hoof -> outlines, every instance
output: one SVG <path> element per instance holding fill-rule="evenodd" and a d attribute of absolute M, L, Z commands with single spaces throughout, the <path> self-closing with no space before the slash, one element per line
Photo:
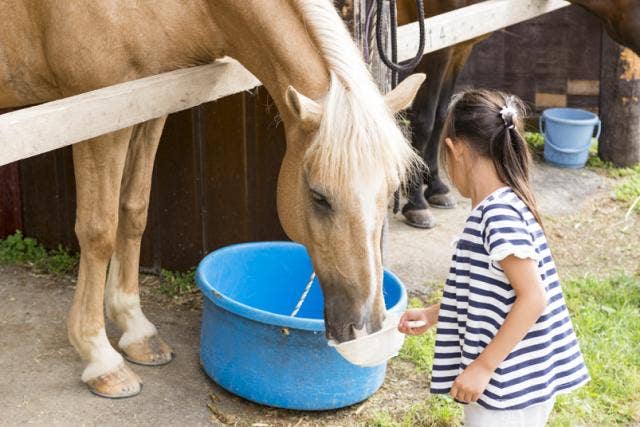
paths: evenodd
<path fill-rule="evenodd" d="M 434 228 L 437 223 L 435 219 L 431 213 L 429 209 L 418 209 L 414 210 L 407 210 L 402 213 L 405 218 L 405 222 L 409 225 L 417 228 L 426 229 Z"/>
<path fill-rule="evenodd" d="M 174 355 L 172 348 L 158 335 L 156 334 L 145 338 L 138 342 L 129 344 L 128 346 L 120 348 L 127 360 L 133 363 L 149 366 L 157 366 L 169 363 L 172 359 Z"/>
<path fill-rule="evenodd" d="M 99 396 L 114 399 L 131 397 L 140 393 L 142 389 L 142 383 L 140 377 L 127 366 L 123 363 L 116 371 L 102 375 L 86 382 L 91 392 Z"/>
<path fill-rule="evenodd" d="M 430 206 L 435 208 L 446 209 L 451 209 L 455 208 L 457 202 L 455 198 L 449 193 L 442 194 L 435 194 L 428 197 L 427 200 Z"/>

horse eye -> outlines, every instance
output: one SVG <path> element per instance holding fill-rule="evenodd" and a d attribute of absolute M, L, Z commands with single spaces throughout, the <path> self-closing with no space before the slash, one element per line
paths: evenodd
<path fill-rule="evenodd" d="M 311 196 L 312 202 L 313 200 L 314 205 L 321 209 L 329 211 L 333 209 L 331 205 L 325 196 L 317 191 L 313 190 L 310 190 Z"/>

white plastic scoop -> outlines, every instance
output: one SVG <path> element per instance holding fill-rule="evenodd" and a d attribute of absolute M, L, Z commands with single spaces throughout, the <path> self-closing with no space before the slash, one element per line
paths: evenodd
<path fill-rule="evenodd" d="M 384 363 L 389 359 L 398 355 L 404 341 L 405 335 L 398 331 L 398 327 L 399 317 L 389 317 L 383 322 L 383 326 L 380 331 L 349 341 L 338 343 L 332 340 L 329 341 L 329 346 L 334 347 L 340 354 L 344 358 L 351 363 L 363 367 L 370 367 L 377 366 Z M 426 325 L 425 321 L 410 321 L 408 325 L 412 328 L 418 328 Z"/>
<path fill-rule="evenodd" d="M 419 328 L 423 327 L 427 325 L 427 322 L 422 320 L 418 320 L 416 321 L 408 321 L 407 324 L 408 327 L 413 329 L 415 328 Z"/>

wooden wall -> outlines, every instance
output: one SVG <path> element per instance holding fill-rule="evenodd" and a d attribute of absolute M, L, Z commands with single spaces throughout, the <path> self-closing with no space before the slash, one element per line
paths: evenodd
<path fill-rule="evenodd" d="M 602 27 L 598 19 L 578 6 L 571 6 L 508 28 L 496 33 L 476 46 L 458 81 L 458 89 L 471 86 L 498 89 L 516 94 L 528 103 L 534 112 L 541 112 L 544 108 L 566 106 L 586 109 L 597 112 L 599 103 L 599 89 L 601 62 Z"/>

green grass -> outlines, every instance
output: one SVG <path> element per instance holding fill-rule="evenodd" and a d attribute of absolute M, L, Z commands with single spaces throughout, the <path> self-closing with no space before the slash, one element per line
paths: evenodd
<path fill-rule="evenodd" d="M 636 202 L 640 195 L 640 164 L 632 167 L 619 168 L 614 166 L 609 162 L 603 161 L 594 154 L 591 154 L 587 164 L 588 167 L 620 181 L 614 188 L 613 193 L 616 200 L 629 207 L 635 203 L 635 212 L 640 213 L 640 202 Z"/>
<path fill-rule="evenodd" d="M 590 278 L 568 281 L 563 286 L 568 307 L 572 314 L 572 319 L 592 380 L 585 386 L 569 394 L 560 396 L 556 404 L 550 424 L 556 426 L 583 425 L 626 425 L 640 422 L 640 277 L 622 277 L 603 280 Z"/>
<path fill-rule="evenodd" d="M 640 277 L 621 276 L 607 279 L 585 278 L 567 281 L 562 284 L 574 326 L 592 379 L 588 384 L 568 394 L 559 396 L 548 425 L 555 426 L 592 425 L 605 426 L 637 424 L 640 420 Z M 411 407 L 406 413 L 395 417 L 383 411 L 376 412 L 367 425 L 385 427 L 400 427 L 416 425 L 429 426 L 456 426 L 462 423 L 462 408 L 446 396 L 431 396 L 426 400 Z M 407 337 L 399 357 L 412 362 L 416 365 L 416 374 L 430 375 L 435 337 L 434 329 L 418 337 Z M 409 302 L 412 307 L 421 306 L 421 301 L 415 297 Z"/>
<path fill-rule="evenodd" d="M 434 395 L 425 401 L 412 406 L 399 420 L 395 418 L 389 413 L 382 411 L 376 413 L 367 421 L 366 425 L 374 427 L 398 427 L 431 426 L 438 427 L 457 426 L 461 425 L 462 413 L 460 405 L 453 403 L 451 399 L 438 395 Z"/>
<path fill-rule="evenodd" d="M 41 272 L 61 275 L 75 273 L 79 262 L 79 254 L 71 251 L 59 245 L 57 249 L 48 250 L 34 238 L 24 236 L 20 230 L 0 241 L 0 263 L 30 266 Z M 197 290 L 194 282 L 195 268 L 185 272 L 176 272 L 162 269 L 160 276 L 160 284 L 157 288 L 158 292 L 173 298 L 193 293 Z"/>
<path fill-rule="evenodd" d="M 176 298 L 183 295 L 190 294 L 196 291 L 195 280 L 195 267 L 185 272 L 175 272 L 162 269 L 160 277 L 160 284 L 158 288 L 159 292 L 170 297 Z"/>
<path fill-rule="evenodd" d="M 59 245 L 57 249 L 48 250 L 34 238 L 24 237 L 21 231 L 17 231 L 13 234 L 0 241 L 0 262 L 34 266 L 38 270 L 43 272 L 57 274 L 68 274 L 75 271 L 79 260 L 79 255 L 68 250 Z"/>
<path fill-rule="evenodd" d="M 616 200 L 624 202 L 630 205 L 635 203 L 635 211 L 640 213 L 640 202 L 637 202 L 637 199 L 640 198 L 640 172 L 628 178 L 624 183 L 620 185 L 615 188 L 615 194 Z"/>
<path fill-rule="evenodd" d="M 528 143 L 529 147 L 534 154 L 540 157 L 544 156 L 543 155 L 544 145 L 544 139 L 543 135 L 537 132 L 525 132 L 525 139 Z"/>

